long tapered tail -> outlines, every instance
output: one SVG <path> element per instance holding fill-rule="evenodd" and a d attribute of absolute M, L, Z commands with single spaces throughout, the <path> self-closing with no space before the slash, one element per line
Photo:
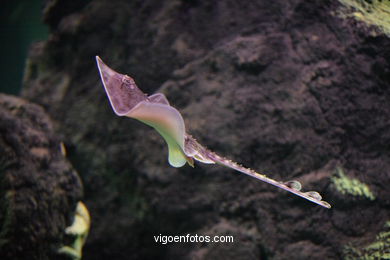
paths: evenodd
<path fill-rule="evenodd" d="M 301 197 L 310 201 L 326 208 L 331 208 L 331 205 L 327 202 L 322 200 L 322 196 L 316 191 L 312 191 L 304 192 L 300 190 L 302 186 L 301 186 L 300 182 L 296 181 L 280 182 L 270 178 L 263 174 L 258 173 L 251 169 L 242 166 L 234 162 L 228 160 L 214 153 L 209 156 L 213 160 L 217 163 L 233 169 L 257 179 L 275 186 Z"/>
<path fill-rule="evenodd" d="M 188 152 L 192 152 L 196 151 L 197 153 L 193 158 L 201 162 L 210 161 L 217 163 L 245 174 L 257 179 L 275 186 L 301 197 L 326 208 L 331 208 L 331 205 L 327 202 L 322 200 L 322 196 L 318 192 L 314 191 L 310 191 L 306 192 L 301 191 L 302 186 L 299 182 L 295 180 L 286 182 L 280 182 L 270 178 L 251 169 L 243 167 L 237 163 L 227 159 L 207 149 L 201 145 L 191 136 L 187 134 L 186 139 L 186 147 Z"/>

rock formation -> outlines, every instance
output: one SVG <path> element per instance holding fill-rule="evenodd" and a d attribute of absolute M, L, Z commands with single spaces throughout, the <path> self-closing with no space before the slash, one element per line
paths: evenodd
<path fill-rule="evenodd" d="M 23 97 L 42 105 L 55 120 L 55 130 L 64 136 L 69 158 L 82 177 L 85 187 L 85 202 L 91 213 L 92 227 L 84 252 L 84 259 L 299 259 L 335 259 L 370 255 L 368 248 L 385 226 L 390 200 L 389 119 L 390 39 L 376 27 L 341 14 L 354 12 L 335 1 L 280 0 L 276 1 L 196 1 L 184 0 L 162 1 L 151 0 L 137 1 L 70 1 L 46 1 L 44 18 L 51 28 L 50 39 L 31 48 L 24 81 Z M 97 54 L 116 70 L 131 75 L 144 92 L 162 91 L 187 120 L 188 132 L 212 149 L 247 166 L 281 180 L 299 179 L 307 188 L 320 191 L 333 206 L 331 210 L 324 209 L 247 177 L 217 166 L 197 165 L 193 168 L 171 169 L 166 161 L 166 151 L 162 139 L 150 129 L 135 121 L 115 117 L 104 94 L 94 59 Z M 234 235 L 234 243 L 174 243 L 163 245 L 154 242 L 154 235 L 179 235 L 188 233 L 202 235 Z M 374 199 L 345 191 L 349 183 L 361 183 L 367 186 Z M 374 252 L 383 255 L 389 248 L 381 248 Z M 342 168 L 343 176 L 336 170 Z"/>

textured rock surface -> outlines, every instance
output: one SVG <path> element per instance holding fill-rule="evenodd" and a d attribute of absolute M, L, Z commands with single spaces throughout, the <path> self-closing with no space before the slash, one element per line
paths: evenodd
<path fill-rule="evenodd" d="M 54 259 L 55 252 L 62 243 L 66 243 L 64 239 L 64 229 L 72 222 L 76 203 L 81 197 L 82 189 L 80 179 L 69 163 L 62 154 L 59 139 L 54 135 L 51 120 L 41 107 L 16 97 L 0 94 L 0 228 L 0 259 Z"/>
<path fill-rule="evenodd" d="M 341 259 L 346 245 L 362 247 L 373 241 L 389 217 L 390 192 L 389 127 L 390 39 L 353 19 L 343 19 L 334 14 L 342 10 L 336 1 L 228 1 L 97 1 L 69 6 L 65 0 L 56 2 L 46 10 L 46 20 L 53 30 L 50 40 L 32 47 L 26 71 L 23 95 L 45 107 L 56 120 L 56 129 L 64 135 L 72 163 L 81 172 L 85 187 L 86 202 L 92 215 L 92 228 L 84 253 L 85 259 L 152 259 L 158 258 L 231 259 Z M 281 180 L 299 179 L 307 188 L 320 191 L 333 206 L 332 210 L 326 210 L 254 180 L 217 166 L 202 165 L 177 169 L 169 168 L 162 139 L 150 129 L 135 121 L 114 116 L 100 82 L 94 59 L 97 54 L 113 68 L 134 77 L 139 87 L 150 94 L 158 90 L 165 93 L 173 105 L 181 111 L 191 134 L 211 149 Z M 376 197 L 374 201 L 340 194 L 330 182 L 337 166 L 342 167 L 347 175 L 367 184 Z M 159 245 L 154 242 L 153 235 L 178 235 L 187 233 L 202 235 L 232 234 L 236 238 L 234 244 L 196 243 Z"/>

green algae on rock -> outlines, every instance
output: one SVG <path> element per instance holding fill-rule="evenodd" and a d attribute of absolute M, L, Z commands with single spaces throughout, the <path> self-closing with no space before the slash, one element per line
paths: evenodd
<path fill-rule="evenodd" d="M 366 198 L 370 200 L 375 200 L 375 196 L 374 195 L 369 188 L 368 185 L 363 183 L 357 179 L 348 177 L 344 172 L 342 168 L 338 167 L 336 170 L 337 174 L 337 176 L 333 176 L 331 179 L 337 191 L 339 191 L 341 194 L 362 197 Z"/>
<path fill-rule="evenodd" d="M 356 17 L 355 18 L 368 24 L 377 26 L 378 28 L 388 36 L 390 36 L 390 1 L 382 0 L 338 0 L 343 4 L 353 9 L 352 13 L 345 15 L 348 16 Z"/>
<path fill-rule="evenodd" d="M 361 249 L 351 246 L 346 246 L 344 250 L 344 259 L 348 260 L 357 259 L 365 260 L 386 259 L 390 259 L 390 221 L 387 221 L 384 226 L 384 230 L 379 233 L 375 238 L 375 239 L 372 243 Z"/>

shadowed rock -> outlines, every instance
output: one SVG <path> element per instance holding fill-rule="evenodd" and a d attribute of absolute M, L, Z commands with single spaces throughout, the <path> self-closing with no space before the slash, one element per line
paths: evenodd
<path fill-rule="evenodd" d="M 0 259 L 59 259 L 55 251 L 62 245 L 69 242 L 64 239 L 64 229 L 72 222 L 77 201 L 81 199 L 82 189 L 79 177 L 61 151 L 61 146 L 59 138 L 55 136 L 51 120 L 41 107 L 16 97 L 0 94 Z"/>
<path fill-rule="evenodd" d="M 188 259 L 194 257 L 257 259 L 342 259 L 345 245 L 352 243 L 357 247 L 367 246 L 375 237 L 388 219 L 390 155 L 390 101 L 390 41 L 387 36 L 354 19 L 337 16 L 341 6 L 337 1 L 280 0 L 274 1 L 178 1 L 118 1 L 96 0 L 61 11 L 68 1 L 57 0 L 45 15 L 53 33 L 49 40 L 32 47 L 26 71 L 23 96 L 42 105 L 56 121 L 56 129 L 64 135 L 72 163 L 82 175 L 85 184 L 86 202 L 94 219 L 84 254 L 85 259 Z M 225 156 L 278 179 L 299 181 L 307 189 L 319 191 L 334 207 L 330 210 L 322 210 L 287 194 L 217 166 L 173 169 L 166 165 L 163 142 L 150 128 L 114 115 L 106 98 L 94 62 L 95 55 L 100 55 L 112 68 L 130 74 L 145 93 L 163 92 L 173 106 L 181 111 L 189 133 L 197 137 L 201 143 Z M 235 234 L 235 245 L 193 243 L 160 245 L 154 242 L 153 235 L 188 234 Z M 342 167 L 347 177 L 364 183 L 375 196 L 375 200 L 356 200 L 353 196 L 340 194 L 330 180 L 338 166 Z"/>

